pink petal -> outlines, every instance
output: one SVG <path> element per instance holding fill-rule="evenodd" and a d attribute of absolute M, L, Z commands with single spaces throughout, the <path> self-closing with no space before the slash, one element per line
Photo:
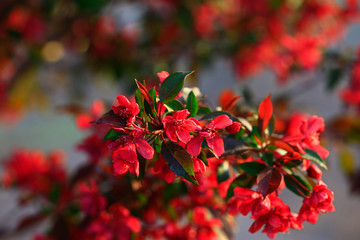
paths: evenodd
<path fill-rule="evenodd" d="M 176 127 L 172 125 L 173 126 L 169 126 L 166 130 L 166 134 L 170 140 L 174 142 L 178 142 L 176 131 Z"/>
<path fill-rule="evenodd" d="M 231 119 L 226 115 L 221 115 L 217 117 L 212 120 L 209 124 L 209 126 L 211 125 L 215 126 L 213 127 L 217 129 L 222 129 L 226 127 L 231 125 L 233 123 Z"/>
<path fill-rule="evenodd" d="M 194 121 L 196 119 L 190 118 L 186 120 L 185 119 L 185 123 L 183 127 L 184 127 L 189 131 L 195 131 L 196 128 L 200 126 Z"/>
<path fill-rule="evenodd" d="M 266 222 L 266 218 L 264 217 L 259 217 L 258 219 L 254 221 L 254 222 L 249 229 L 250 234 L 251 233 L 254 233 L 258 231 Z"/>
<path fill-rule="evenodd" d="M 127 162 L 119 160 L 113 160 L 112 169 L 114 175 L 122 175 L 126 173 L 129 169 L 130 166 Z"/>
<path fill-rule="evenodd" d="M 129 172 L 137 176 L 138 178 L 139 174 L 139 163 L 140 162 L 136 161 L 132 164 L 131 165 L 129 169 Z"/>
<path fill-rule="evenodd" d="M 216 135 L 212 138 L 207 138 L 206 140 L 208 145 L 214 152 L 217 156 L 221 156 L 224 152 L 224 144 L 222 138 L 217 135 Z"/>
<path fill-rule="evenodd" d="M 176 111 L 173 115 L 174 119 L 186 119 L 186 117 L 191 113 L 186 109 L 184 110 Z"/>
<path fill-rule="evenodd" d="M 162 71 L 158 73 L 157 74 L 157 75 L 161 83 L 170 75 L 167 71 Z"/>
<path fill-rule="evenodd" d="M 197 158 L 193 158 L 194 173 L 195 172 L 204 173 L 206 170 L 206 164 L 205 166 L 204 162 Z"/>
<path fill-rule="evenodd" d="M 154 150 L 153 149 L 149 144 L 149 143 L 144 140 L 140 138 L 136 138 L 135 137 L 134 142 L 136 146 L 136 149 L 140 154 L 142 156 L 146 159 L 152 159 L 154 154 Z"/>
<path fill-rule="evenodd" d="M 179 127 L 176 132 L 179 139 L 181 141 L 185 143 L 189 142 L 191 140 L 191 136 L 189 132 L 188 132 L 186 128 L 182 127 Z"/>
<path fill-rule="evenodd" d="M 123 95 L 119 95 L 117 98 L 119 105 L 123 106 L 127 108 L 131 107 L 131 104 L 129 100 Z"/>
<path fill-rule="evenodd" d="M 188 144 L 187 143 L 187 148 L 186 148 L 188 152 L 189 153 L 193 156 L 198 156 L 200 154 L 202 141 L 203 141 L 203 137 L 200 135 L 197 136 L 190 140 Z"/>
<path fill-rule="evenodd" d="M 137 161 L 137 156 L 135 146 L 132 142 L 127 145 L 119 148 L 113 152 L 112 157 L 115 160 L 121 160 L 119 159 L 126 161 L 130 163 Z"/>

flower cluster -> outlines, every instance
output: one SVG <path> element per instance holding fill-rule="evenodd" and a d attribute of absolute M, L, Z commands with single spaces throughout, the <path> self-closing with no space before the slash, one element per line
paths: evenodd
<path fill-rule="evenodd" d="M 261 229 L 269 238 L 273 238 L 279 233 L 287 232 L 291 229 L 302 229 L 304 220 L 315 224 L 319 214 L 334 211 L 334 196 L 321 179 L 322 173 L 321 168 L 326 168 L 324 159 L 329 153 L 320 144 L 320 135 L 324 130 L 324 120 L 316 116 L 295 115 L 291 118 L 286 131 L 274 134 L 276 124 L 270 95 L 261 102 L 257 110 L 245 110 L 236 104 L 239 97 L 233 96 L 222 104 L 223 108 L 213 111 L 201 98 L 195 96 L 194 92 L 181 93 L 185 79 L 190 73 L 172 73 L 162 72 L 158 74 L 160 83 L 154 87 L 138 82 L 135 97 L 118 96 L 110 111 L 102 115 L 103 107 L 101 102 L 95 101 L 89 111 L 77 111 L 76 121 L 80 129 L 89 130 L 90 135 L 77 148 L 87 153 L 88 162 L 77 171 L 67 180 L 61 165 L 51 153 L 47 161 L 42 154 L 19 152 L 6 163 L 3 183 L 9 186 L 14 183 L 23 188 L 31 190 L 34 195 L 39 194 L 44 200 L 43 208 L 39 212 L 41 218 L 52 216 L 55 220 L 46 236 L 39 236 L 35 239 L 55 239 L 59 237 L 66 239 L 217 239 L 221 236 L 231 237 L 227 227 L 233 225 L 233 215 L 250 215 L 254 221 L 248 232 L 255 233 Z M 293 212 L 279 195 L 285 187 L 305 200 L 298 213 Z"/>

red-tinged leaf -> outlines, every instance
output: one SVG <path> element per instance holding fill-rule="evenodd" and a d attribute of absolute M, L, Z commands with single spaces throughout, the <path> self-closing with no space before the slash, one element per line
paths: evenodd
<path fill-rule="evenodd" d="M 274 140 L 276 141 L 271 142 L 272 145 L 276 146 L 276 147 L 284 150 L 290 153 L 293 152 L 294 152 L 294 150 L 292 146 L 282 141 Z"/>
<path fill-rule="evenodd" d="M 269 167 L 265 169 L 257 176 L 257 183 L 261 193 L 264 197 L 278 189 L 282 179 L 282 176 L 279 170 L 275 168 Z"/>
<path fill-rule="evenodd" d="M 224 107 L 222 107 L 223 112 L 224 111 L 227 111 L 234 107 L 234 106 L 236 102 L 240 97 L 241 96 L 237 96 L 230 100 Z"/>
<path fill-rule="evenodd" d="M 38 213 L 24 217 L 18 224 L 16 228 L 16 231 L 20 231 L 26 228 L 30 227 L 35 224 L 38 223 L 47 217 L 47 215 L 42 212 Z"/>
<path fill-rule="evenodd" d="M 149 92 L 144 85 L 142 85 L 139 81 L 135 80 L 136 83 L 138 88 L 144 97 L 144 98 L 150 105 L 152 108 L 154 105 L 153 98 L 151 96 Z"/>
<path fill-rule="evenodd" d="M 300 177 L 296 175 L 285 175 L 284 179 L 287 188 L 296 194 L 302 197 L 310 196 L 312 190 L 312 186 L 303 178 Z"/>
<path fill-rule="evenodd" d="M 121 128 L 126 127 L 127 121 L 126 123 L 126 119 L 123 118 L 118 115 L 114 114 L 114 112 L 115 111 L 111 110 L 110 111 L 101 116 L 99 119 L 91 122 L 89 123 L 98 124 L 108 124 L 108 125 Z"/>
<path fill-rule="evenodd" d="M 108 124 L 108 125 L 121 128 L 126 127 L 127 124 L 126 119 L 123 118 L 117 115 L 114 114 L 110 115 L 112 114 L 107 115 L 107 114 L 95 121 L 93 121 L 90 123 L 97 124 Z"/>
<path fill-rule="evenodd" d="M 258 125 L 259 133 L 262 134 L 268 125 L 273 113 L 273 106 L 270 99 L 271 98 L 271 94 L 267 97 L 260 103 L 258 111 L 259 118 L 258 119 Z"/>

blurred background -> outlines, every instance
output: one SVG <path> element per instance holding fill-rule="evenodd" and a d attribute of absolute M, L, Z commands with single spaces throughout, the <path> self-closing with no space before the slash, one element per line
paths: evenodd
<path fill-rule="evenodd" d="M 359 172 L 360 114 L 360 41 L 359 0 L 336 1 L 332 0 L 184 0 L 116 0 L 112 1 L 96 0 L 27 0 L 1 0 L 0 7 L 0 159 L 4 159 L 16 148 L 42 149 L 46 152 L 55 149 L 63 149 L 67 155 L 67 166 L 70 173 L 86 160 L 85 155 L 77 150 L 76 146 L 86 134 L 76 127 L 74 115 L 87 109 L 96 98 L 110 105 L 118 94 L 131 94 L 135 88 L 134 79 L 146 80 L 149 84 L 157 82 L 156 73 L 165 70 L 170 72 L 195 70 L 195 74 L 185 83 L 188 87 L 198 86 L 213 108 L 218 105 L 218 95 L 225 89 L 231 89 L 236 95 L 240 95 L 242 104 L 254 106 L 271 92 L 278 116 L 287 116 L 291 113 L 300 111 L 325 118 L 326 128 L 323 140 L 330 153 L 328 160 L 329 169 L 322 178 L 334 192 L 336 212 L 322 215 L 316 225 L 306 224 L 303 230 L 278 235 L 276 239 L 358 239 L 360 228 L 357 218 L 360 213 L 360 176 Z M 18 191 L 13 190 L 0 190 L 0 230 L 16 224 L 23 215 L 33 211 L 31 206 L 16 212 Z M 252 221 L 247 217 L 238 217 L 237 239 L 268 239 L 264 234 L 250 234 L 248 230 Z M 18 236 L 2 239 L 28 239 L 36 232 L 42 232 L 46 227 L 46 222 Z M 301 208 L 301 200 L 285 190 L 283 200 L 295 209 Z"/>

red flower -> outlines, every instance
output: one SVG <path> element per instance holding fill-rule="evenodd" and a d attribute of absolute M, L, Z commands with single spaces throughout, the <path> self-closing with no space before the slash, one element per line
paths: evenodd
<path fill-rule="evenodd" d="M 241 123 L 237 122 L 233 122 L 230 126 L 226 127 L 226 131 L 231 134 L 234 134 L 240 131 L 241 125 Z"/>
<path fill-rule="evenodd" d="M 287 232 L 290 227 L 296 229 L 302 228 L 301 224 L 297 220 L 294 216 L 297 216 L 290 212 L 290 208 L 278 197 L 270 195 L 269 197 L 271 201 L 271 210 L 267 213 L 258 217 L 254 222 L 249 229 L 249 232 L 254 233 L 261 229 L 265 224 L 265 226 L 262 232 L 268 234 L 266 235 L 273 240 L 278 232 Z"/>
<path fill-rule="evenodd" d="M 320 145 L 319 136 L 324 130 L 325 126 L 324 125 L 324 119 L 314 115 L 307 119 L 304 115 L 300 114 L 295 114 L 291 119 L 285 136 L 282 140 L 290 144 L 298 147 L 301 153 L 305 153 L 304 148 L 310 149 L 318 153 L 321 158 L 325 158 L 330 154 L 327 150 Z"/>
<path fill-rule="evenodd" d="M 190 118 L 186 119 L 186 117 L 191 113 L 187 110 L 180 110 L 182 111 L 178 111 L 174 112 L 173 116 L 167 116 L 163 119 L 163 123 L 166 134 L 170 140 L 174 142 L 178 142 L 178 140 L 184 143 L 185 143 L 189 142 L 191 138 L 190 131 L 194 131 L 198 127 L 197 120 L 193 118 Z"/>
<path fill-rule="evenodd" d="M 217 130 L 222 129 L 223 129 L 229 126 L 233 123 L 231 119 L 226 115 L 220 115 L 212 120 L 208 125 L 198 132 L 200 133 L 190 141 L 187 146 L 187 150 L 190 154 L 194 156 L 198 156 L 200 154 L 201 148 L 201 144 L 203 140 L 203 138 L 205 138 L 208 145 L 214 152 L 215 154 L 219 156 L 223 154 L 224 152 L 224 144 L 222 138 L 216 134 Z"/>
<path fill-rule="evenodd" d="M 261 194 L 250 189 L 246 188 L 236 187 L 234 190 L 234 196 L 229 203 L 230 210 L 230 214 L 235 215 L 239 212 L 245 216 L 251 211 L 253 217 L 256 218 L 267 213 L 271 210 L 271 204 L 269 196 L 263 198 Z"/>
<path fill-rule="evenodd" d="M 206 208 L 202 207 L 196 207 L 194 208 L 193 217 L 193 223 L 188 225 L 185 230 L 186 234 L 188 237 L 187 239 L 211 240 L 215 240 L 219 238 L 218 237 L 216 233 L 214 228 L 218 227 L 222 227 L 222 223 L 220 219 L 214 218 L 209 218 L 210 214 L 210 213 Z"/>
<path fill-rule="evenodd" d="M 318 166 L 317 166 L 313 164 L 312 163 L 308 169 L 307 168 L 307 173 L 309 177 L 311 177 L 315 179 L 321 179 L 322 173 Z"/>
<path fill-rule="evenodd" d="M 20 149 L 13 153 L 9 160 L 5 162 L 4 174 L 2 179 L 5 186 L 10 186 L 15 183 L 21 187 L 37 193 L 42 193 L 46 195 L 50 192 L 54 184 L 64 184 L 66 175 L 63 164 L 65 156 L 61 151 L 51 152 L 47 158 L 44 153 L 40 151 L 32 151 Z"/>
<path fill-rule="evenodd" d="M 146 159 L 152 159 L 154 152 L 153 148 L 143 139 L 144 133 L 140 130 L 135 129 L 128 135 L 123 135 L 118 139 L 109 143 L 108 147 L 113 151 L 112 157 L 113 161 L 113 173 L 116 175 L 123 175 L 129 170 L 138 176 L 139 172 L 139 163 L 137 157 L 137 152 Z"/>
<path fill-rule="evenodd" d="M 123 119 L 127 121 L 127 123 L 131 123 L 134 122 L 135 118 L 135 116 L 140 112 L 139 107 L 137 103 L 131 103 L 125 96 L 121 95 L 120 94 L 117 98 L 119 104 L 117 105 L 113 105 L 112 108 L 115 114 L 116 114 L 120 115 Z"/>
<path fill-rule="evenodd" d="M 170 74 L 166 71 L 162 71 L 158 73 L 157 74 L 157 75 L 159 79 L 161 84 Z"/>
<path fill-rule="evenodd" d="M 331 211 L 335 211 L 335 208 L 333 204 L 334 197 L 334 193 L 330 190 L 327 187 L 323 182 L 320 182 L 319 184 L 314 187 L 311 196 L 307 197 L 303 200 L 303 204 L 299 212 L 299 214 L 298 218 L 300 222 L 307 221 L 313 224 L 317 222 L 319 214 L 324 213 Z"/>
<path fill-rule="evenodd" d="M 164 161 L 162 156 L 160 155 L 159 159 L 154 163 L 154 167 L 153 169 L 155 174 L 156 174 L 163 179 L 168 183 L 172 183 L 174 180 L 176 176 L 168 167 L 167 163 Z"/>
<path fill-rule="evenodd" d="M 82 211 L 91 216 L 97 216 L 100 212 L 104 210 L 106 206 L 106 200 L 104 196 L 99 193 L 98 188 L 98 187 L 94 181 L 92 181 L 88 183 L 90 184 L 80 183 L 78 186 L 79 196 L 79 200 Z"/>
<path fill-rule="evenodd" d="M 113 240 L 111 239 L 126 240 L 131 239 L 132 233 L 136 233 L 140 232 L 141 228 L 140 221 L 136 218 L 130 215 L 129 210 L 119 204 L 115 204 L 110 207 L 109 211 L 103 211 L 100 215 L 95 221 L 91 223 L 86 232 L 89 234 L 89 239 L 94 240 Z"/>

